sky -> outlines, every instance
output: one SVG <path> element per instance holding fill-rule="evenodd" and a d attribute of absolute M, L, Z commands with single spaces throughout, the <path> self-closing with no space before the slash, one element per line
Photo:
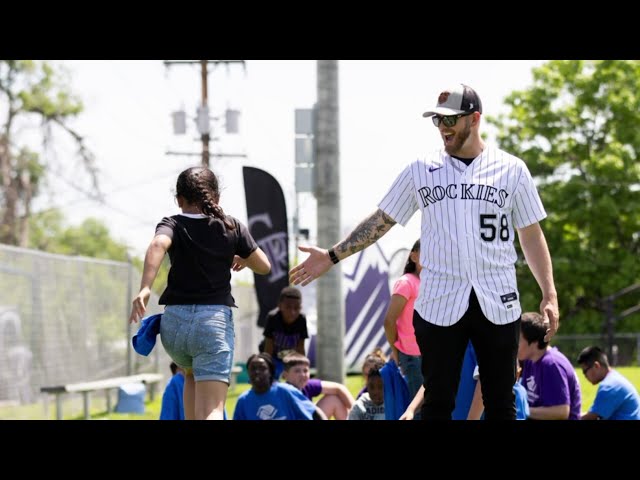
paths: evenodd
<path fill-rule="evenodd" d="M 71 148 L 63 142 L 57 158 L 67 171 L 51 178 L 49 191 L 37 200 L 34 210 L 55 206 L 61 207 L 68 223 L 76 225 L 88 217 L 96 217 L 107 225 L 113 238 L 129 246 L 131 255 L 142 258 L 160 218 L 180 212 L 174 200 L 176 176 L 184 169 L 199 163 L 200 157 L 166 155 L 167 151 L 201 153 L 201 144 L 194 120 L 201 95 L 200 65 L 174 65 L 166 68 L 162 60 L 152 61 L 77 60 L 52 62 L 69 71 L 71 90 L 83 100 L 85 110 L 72 123 L 96 156 L 103 204 L 90 199 L 88 195 L 68 185 L 79 166 Z M 484 113 L 494 115 L 506 111 L 502 101 L 511 91 L 525 88 L 532 83 L 531 69 L 544 61 L 349 61 L 339 61 L 339 138 L 341 209 L 341 230 L 344 236 L 374 209 L 405 164 L 442 145 L 437 129 L 421 113 L 435 106 L 438 94 L 449 85 L 462 82 L 473 87 L 482 99 Z M 279 181 L 285 194 L 289 218 L 293 216 L 297 202 L 301 227 L 311 229 L 311 244 L 315 244 L 316 220 L 315 201 L 309 193 L 295 194 L 294 111 L 312 107 L 316 100 L 316 60 L 259 61 L 247 60 L 244 68 L 239 64 L 211 66 L 208 85 L 210 115 L 223 117 L 227 108 L 241 111 L 238 135 L 225 134 L 222 120 L 212 120 L 212 153 L 247 154 L 247 158 L 212 158 L 210 165 L 221 181 L 221 207 L 246 224 L 242 166 L 253 166 L 268 171 Z M 419 215 L 415 215 L 406 227 L 396 226 L 378 243 L 389 257 L 398 249 L 410 247 L 419 236 Z M 187 113 L 187 134 L 173 134 L 171 113 L 181 109 Z M 490 140 L 494 138 L 491 128 L 484 124 Z"/>

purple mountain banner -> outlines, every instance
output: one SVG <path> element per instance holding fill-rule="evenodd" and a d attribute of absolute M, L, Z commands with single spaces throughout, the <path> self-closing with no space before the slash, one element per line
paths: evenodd
<path fill-rule="evenodd" d="M 391 286 L 402 274 L 408 252 L 405 248 L 397 250 L 388 260 L 377 243 L 357 254 L 355 266 L 352 271 L 343 273 L 345 296 L 345 336 L 344 340 L 345 356 L 345 364 L 348 371 L 360 371 L 365 356 L 379 346 L 388 355 L 389 349 L 384 332 L 384 319 L 391 295 Z M 315 325 L 310 325 L 309 332 L 311 337 L 307 351 L 313 367 L 315 363 L 316 346 Z M 308 317 L 315 316 L 315 312 L 310 312 L 303 303 L 303 309 Z"/>

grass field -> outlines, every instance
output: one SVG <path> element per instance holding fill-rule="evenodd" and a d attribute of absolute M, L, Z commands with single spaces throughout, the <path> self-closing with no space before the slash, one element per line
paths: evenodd
<path fill-rule="evenodd" d="M 597 386 L 591 385 L 584 377 L 579 368 L 576 373 L 581 385 L 582 401 L 582 408 L 584 412 L 591 406 L 595 397 Z M 250 388 L 250 384 L 238 384 L 228 395 L 226 406 L 228 416 L 232 417 L 238 397 L 241 393 Z M 640 367 L 620 367 L 616 369 L 631 381 L 640 392 Z M 363 385 L 363 380 L 361 376 L 357 375 L 353 376 L 348 376 L 346 380 L 346 385 L 355 398 Z M 154 414 L 150 417 L 158 419 L 160 408 L 160 400 L 148 404 L 149 414 L 153 408 Z M 125 416 L 112 414 L 111 419 Z M 128 416 L 131 417 L 140 418 L 140 416 Z"/>
<path fill-rule="evenodd" d="M 105 404 L 104 395 L 97 395 L 91 400 L 92 412 L 92 419 L 141 420 L 154 420 L 158 418 L 161 406 L 162 391 L 156 395 L 153 402 L 146 402 L 145 414 L 127 414 L 105 413 Z M 50 401 L 48 417 L 44 415 L 42 403 L 17 407 L 0 407 L 0 419 L 55 419 L 54 401 Z M 580 382 L 582 395 L 582 410 L 586 411 L 593 403 L 597 387 L 587 382 L 582 373 L 578 368 L 577 375 Z M 232 418 L 238 397 L 241 393 L 250 388 L 249 384 L 239 383 L 229 392 L 226 407 L 228 417 Z M 616 369 L 631 381 L 640 392 L 640 367 L 620 367 Z M 346 383 L 347 387 L 355 397 L 364 384 L 361 375 L 347 376 Z M 81 399 L 77 398 L 76 405 L 67 410 L 72 410 L 64 419 L 82 419 Z"/>
<path fill-rule="evenodd" d="M 582 410 L 586 412 L 592 404 L 598 387 L 590 384 L 585 378 L 579 368 L 576 372 L 580 382 L 582 398 Z M 616 369 L 634 384 L 636 388 L 640 391 L 640 367 L 620 367 Z M 239 394 L 249 388 L 249 384 L 240 384 L 228 395 L 227 406 L 227 413 L 232 416 Z M 355 398 L 364 384 L 361 376 L 356 375 L 347 377 L 346 385 Z"/>

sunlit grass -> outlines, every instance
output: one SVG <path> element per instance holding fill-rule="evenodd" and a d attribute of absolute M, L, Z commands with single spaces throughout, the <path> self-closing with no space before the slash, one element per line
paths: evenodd
<path fill-rule="evenodd" d="M 154 401 L 145 401 L 145 414 L 122 414 L 110 412 L 106 413 L 106 399 L 103 392 L 97 392 L 90 397 L 91 419 L 96 420 L 155 420 L 159 418 L 161 406 L 162 393 L 161 389 L 156 389 Z M 27 405 L 18 406 L 12 405 L 0 406 L 0 419 L 30 420 L 35 419 L 55 419 L 55 401 L 52 395 L 48 402 L 48 414 L 45 415 L 44 401 Z M 63 419 L 68 420 L 84 419 L 82 397 L 79 395 L 66 395 L 63 411 Z M 586 412 L 593 403 L 598 386 L 590 384 L 578 368 L 577 375 L 580 383 L 582 396 L 582 410 Z M 229 391 L 226 404 L 227 418 L 232 418 L 239 395 L 250 388 L 249 383 L 239 383 Z M 640 367 L 617 367 L 618 371 L 627 378 L 640 390 Z M 346 385 L 355 398 L 364 385 L 362 375 L 353 375 L 346 378 Z M 116 405 L 115 391 L 112 391 L 112 406 Z"/>

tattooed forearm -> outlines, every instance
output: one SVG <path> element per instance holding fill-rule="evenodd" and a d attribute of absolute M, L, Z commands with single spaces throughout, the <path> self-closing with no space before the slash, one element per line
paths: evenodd
<path fill-rule="evenodd" d="M 346 238 L 335 246 L 336 251 L 349 256 L 362 250 L 376 242 L 393 227 L 396 223 L 393 219 L 383 212 L 382 210 L 378 209 L 357 226 Z M 341 259 L 346 257 L 340 254 Z"/>

